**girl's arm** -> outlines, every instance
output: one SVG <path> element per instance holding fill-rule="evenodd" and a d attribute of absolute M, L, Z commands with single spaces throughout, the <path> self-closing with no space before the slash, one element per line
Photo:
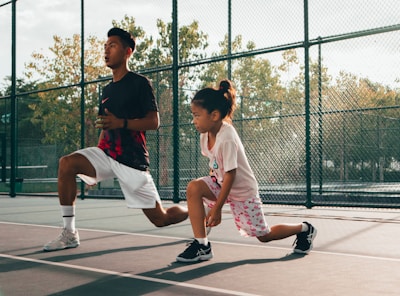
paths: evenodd
<path fill-rule="evenodd" d="M 206 218 L 207 226 L 216 226 L 221 223 L 222 213 L 222 209 L 229 194 L 233 184 L 236 174 L 236 169 L 227 172 L 225 172 L 221 189 L 220 193 L 217 198 L 215 205 L 211 210 Z"/>

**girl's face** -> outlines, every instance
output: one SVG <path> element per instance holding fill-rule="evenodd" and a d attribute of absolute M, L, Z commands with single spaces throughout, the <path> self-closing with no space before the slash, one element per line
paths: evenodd
<path fill-rule="evenodd" d="M 195 127 L 200 133 L 204 133 L 209 131 L 214 127 L 215 123 L 214 119 L 212 118 L 214 117 L 213 113 L 209 114 L 207 110 L 197 105 L 192 103 L 191 105 L 191 109 L 193 118 L 193 123 Z"/>

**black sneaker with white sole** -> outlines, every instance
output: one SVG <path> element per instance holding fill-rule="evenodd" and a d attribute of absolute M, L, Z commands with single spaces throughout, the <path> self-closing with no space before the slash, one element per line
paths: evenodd
<path fill-rule="evenodd" d="M 294 248 L 294 253 L 307 254 L 312 250 L 313 246 L 313 241 L 315 238 L 317 234 L 317 232 L 316 228 L 311 225 L 311 224 L 307 222 L 302 222 L 307 224 L 308 226 L 308 230 L 297 234 L 297 237 L 293 245 L 296 244 Z"/>
<path fill-rule="evenodd" d="M 192 262 L 203 261 L 211 259 L 213 255 L 210 242 L 207 246 L 200 244 L 195 238 L 192 242 L 188 243 L 188 247 L 181 254 L 176 257 L 176 260 L 180 262 Z"/>

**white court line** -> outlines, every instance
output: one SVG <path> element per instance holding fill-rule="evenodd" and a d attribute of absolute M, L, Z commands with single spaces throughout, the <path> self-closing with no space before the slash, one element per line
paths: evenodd
<path fill-rule="evenodd" d="M 400 258 L 384 257 L 379 256 L 363 255 L 351 253 L 336 252 L 322 251 L 313 250 L 310 252 L 320 254 L 329 255 L 358 258 L 375 260 L 396 262 L 400 262 Z M 86 231 L 116 234 L 136 236 L 152 237 L 157 238 L 162 238 L 174 240 L 191 240 L 188 238 L 166 236 L 149 234 L 139 233 L 125 232 L 105 230 L 79 228 L 79 230 Z M 292 251 L 292 249 L 288 248 L 272 246 L 266 244 L 262 244 L 256 245 L 252 244 L 236 243 L 220 241 L 213 240 L 213 244 L 219 244 L 237 246 L 247 247 L 264 248 L 284 250 L 288 251 Z M 8 222 L 0 221 L 0 224 L 18 225 L 25 226 L 32 226 L 50 228 L 55 228 L 60 229 L 60 227 L 54 226 L 34 224 L 18 223 L 12 222 Z"/>
<path fill-rule="evenodd" d="M 224 289 L 209 287 L 211 286 L 204 286 L 193 284 L 179 282 L 143 276 L 130 274 L 131 273 L 124 273 L 108 270 L 88 267 L 70 264 L 49 261 L 24 257 L 4 254 L 0 254 L 0 257 L 15 260 L 29 262 L 66 268 L 75 269 L 82 271 L 86 271 L 116 276 L 126 278 L 130 278 L 140 280 L 165 284 L 175 286 L 179 286 L 188 288 L 192 289 L 203 290 L 210 292 L 223 293 L 229 295 L 252 296 L 260 296 L 260 295 L 241 292 Z"/>

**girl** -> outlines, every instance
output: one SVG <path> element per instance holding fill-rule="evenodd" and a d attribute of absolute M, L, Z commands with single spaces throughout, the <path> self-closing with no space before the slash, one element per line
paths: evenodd
<path fill-rule="evenodd" d="M 191 181 L 187 187 L 187 202 L 194 238 L 183 253 L 177 256 L 176 260 L 183 262 L 192 262 L 211 259 L 213 255 L 206 233 L 206 227 L 213 227 L 221 224 L 222 208 L 225 203 L 229 203 L 237 227 L 241 235 L 255 237 L 262 242 L 282 239 L 293 235 L 297 235 L 294 252 L 307 254 L 312 248 L 312 243 L 317 231 L 310 223 L 306 222 L 295 224 L 280 224 L 269 227 L 265 220 L 260 197 L 258 191 L 258 185 L 252 170 L 249 165 L 242 142 L 232 124 L 233 113 L 235 108 L 236 92 L 229 80 L 220 81 L 219 89 L 206 88 L 197 92 L 191 102 L 191 109 L 195 128 L 201 133 L 200 137 L 201 153 L 209 159 L 210 175 Z M 207 205 L 209 211 L 206 215 L 203 203 Z"/>

